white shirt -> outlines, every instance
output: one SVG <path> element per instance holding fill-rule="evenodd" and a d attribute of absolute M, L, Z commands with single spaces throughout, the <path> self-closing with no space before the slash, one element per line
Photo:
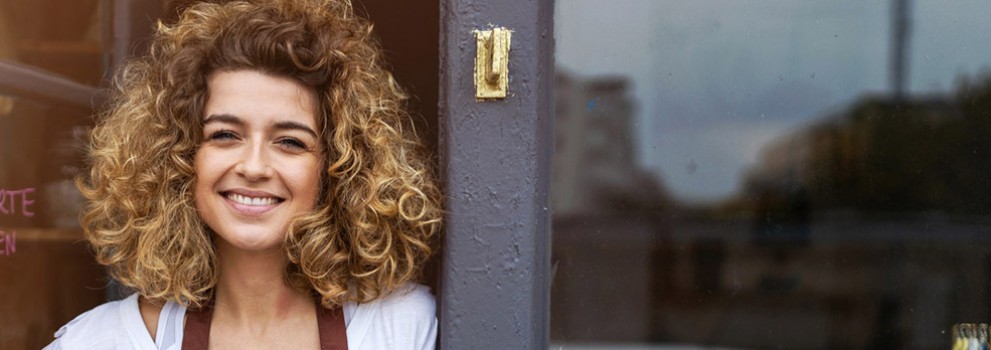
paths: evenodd
<path fill-rule="evenodd" d="M 180 350 L 182 341 L 182 325 L 186 308 L 174 302 L 167 302 L 160 313 L 158 328 L 154 342 L 146 327 L 138 308 L 138 295 L 134 294 L 125 299 L 103 304 L 82 314 L 59 329 L 55 334 L 56 339 L 43 350 L 93 349 L 98 350 Z M 387 296 L 368 303 L 360 304 L 348 302 L 344 305 L 345 325 L 349 350 L 380 349 L 434 349 L 437 335 L 437 320 L 435 314 L 435 302 L 427 287 L 420 285 L 410 285 Z"/>

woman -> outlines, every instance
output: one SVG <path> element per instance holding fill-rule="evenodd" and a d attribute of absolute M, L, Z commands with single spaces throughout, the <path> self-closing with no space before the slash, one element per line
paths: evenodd
<path fill-rule="evenodd" d="M 441 223 L 440 196 L 403 108 L 404 94 L 380 64 L 380 49 L 370 35 L 371 25 L 354 15 L 349 2 L 324 0 L 248 0 L 188 7 L 174 26 L 160 25 L 147 56 L 126 65 L 117 84 L 117 97 L 92 133 L 90 173 L 77 183 L 90 202 L 83 216 L 83 227 L 98 259 L 118 282 L 136 291 L 130 298 L 98 306 L 59 329 L 49 349 L 203 349 L 323 349 L 346 345 L 348 349 L 433 349 L 436 333 L 435 303 L 426 288 L 412 283 L 431 251 L 430 244 Z"/>

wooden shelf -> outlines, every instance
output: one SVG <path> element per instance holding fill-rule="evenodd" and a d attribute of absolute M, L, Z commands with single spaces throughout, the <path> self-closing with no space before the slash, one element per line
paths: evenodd
<path fill-rule="evenodd" d="M 33 41 L 29 42 L 21 42 L 18 50 L 24 54 L 66 54 L 89 55 L 100 55 L 102 52 L 102 48 L 99 42 L 75 41 Z"/>
<path fill-rule="evenodd" d="M 56 228 L 27 228 L 5 227 L 1 229 L 7 233 L 16 232 L 16 240 L 19 242 L 74 242 L 84 240 L 83 232 L 81 228 L 68 229 Z"/>

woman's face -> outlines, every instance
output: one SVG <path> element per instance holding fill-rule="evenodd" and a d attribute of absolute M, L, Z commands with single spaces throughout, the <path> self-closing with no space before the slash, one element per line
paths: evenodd
<path fill-rule="evenodd" d="M 238 249 L 259 251 L 281 247 L 290 222 L 299 214 L 312 210 L 319 192 L 321 159 L 322 153 L 316 127 L 316 96 L 314 91 L 292 79 L 248 70 L 214 72 L 208 79 L 209 93 L 202 118 L 204 140 L 195 156 L 195 202 L 199 215 L 224 243 Z"/>

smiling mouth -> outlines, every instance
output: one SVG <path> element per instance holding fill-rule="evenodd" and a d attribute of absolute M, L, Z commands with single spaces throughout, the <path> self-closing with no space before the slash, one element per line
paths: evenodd
<path fill-rule="evenodd" d="M 221 194 L 228 199 L 234 202 L 242 205 L 251 206 L 260 206 L 258 207 L 270 206 L 278 204 L 284 201 L 284 199 L 276 197 L 251 197 L 242 195 L 235 193 L 229 192 L 225 192 Z"/>

